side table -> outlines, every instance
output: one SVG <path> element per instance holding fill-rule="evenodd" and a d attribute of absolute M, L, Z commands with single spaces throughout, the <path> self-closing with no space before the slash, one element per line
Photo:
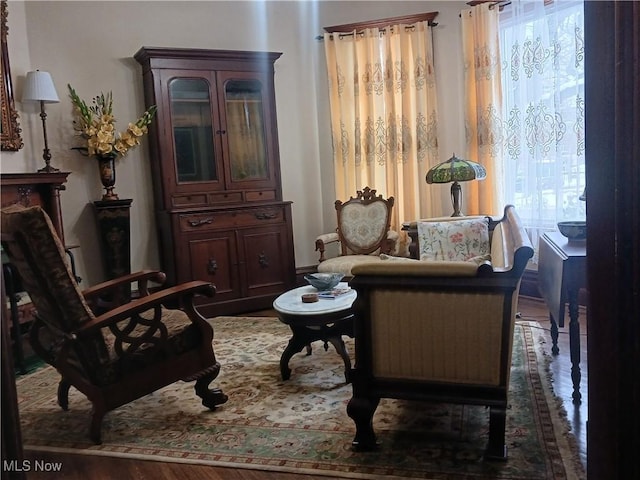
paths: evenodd
<path fill-rule="evenodd" d="M 345 368 L 345 379 L 348 384 L 350 379 L 351 362 L 341 335 L 353 336 L 353 314 L 351 307 L 357 296 L 356 290 L 352 290 L 334 299 L 320 299 L 316 302 L 310 303 L 302 303 L 301 296 L 306 293 L 313 293 L 318 292 L 313 286 L 304 286 L 285 292 L 274 300 L 273 307 L 278 313 L 280 320 L 289 326 L 293 334 L 281 357 L 280 364 L 281 375 L 283 380 L 289 379 L 291 372 L 288 363 L 292 356 L 306 347 L 308 356 L 311 352 L 310 343 L 321 339 L 324 343 L 324 349 L 328 350 L 328 343 L 332 344 L 344 362 Z M 338 287 L 346 287 L 347 283 L 343 282 Z"/>
<path fill-rule="evenodd" d="M 564 327 L 565 304 L 568 303 L 569 319 L 570 356 L 572 365 L 571 374 L 573 385 L 573 392 L 572 397 L 574 403 L 581 403 L 581 395 L 579 388 L 581 378 L 580 365 L 580 336 L 578 295 L 581 288 L 586 288 L 586 242 L 569 242 L 567 238 L 558 232 L 549 232 L 543 234 L 540 240 L 539 250 L 538 281 L 540 291 L 550 311 L 551 334 L 552 340 L 552 353 L 556 356 L 559 352 L 557 343 L 558 335 L 558 327 Z"/>

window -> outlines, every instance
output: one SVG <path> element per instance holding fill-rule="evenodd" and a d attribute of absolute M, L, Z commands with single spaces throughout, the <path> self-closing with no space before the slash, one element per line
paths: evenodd
<path fill-rule="evenodd" d="M 502 64 L 503 116 L 505 128 L 504 165 L 506 202 L 514 205 L 536 244 L 538 236 L 545 230 L 553 230 L 559 220 L 584 220 L 586 209 L 585 202 L 579 199 L 585 189 L 584 80 L 583 3 L 574 1 L 548 2 L 538 0 L 514 2 L 500 14 L 500 44 Z"/>

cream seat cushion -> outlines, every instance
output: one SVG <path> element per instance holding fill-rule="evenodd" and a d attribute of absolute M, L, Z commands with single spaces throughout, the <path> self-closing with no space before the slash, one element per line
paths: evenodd
<path fill-rule="evenodd" d="M 378 263 L 383 261 L 378 254 L 373 254 L 369 255 L 346 255 L 330 258 L 322 262 L 318 266 L 318 272 L 323 273 L 341 273 L 348 277 L 352 277 L 352 268 L 357 265 L 374 263 Z"/>

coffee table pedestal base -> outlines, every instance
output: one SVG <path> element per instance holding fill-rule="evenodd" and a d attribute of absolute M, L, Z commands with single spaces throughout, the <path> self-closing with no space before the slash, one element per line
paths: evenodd
<path fill-rule="evenodd" d="M 283 353 L 280 360 L 280 367 L 281 375 L 283 380 L 288 380 L 291 374 L 291 370 L 288 365 L 290 359 L 297 353 L 306 347 L 307 356 L 312 354 L 311 343 L 320 340 L 324 342 L 325 351 L 328 350 L 328 344 L 331 343 L 344 362 L 345 368 L 345 381 L 349 384 L 350 378 L 351 362 L 343 340 L 341 335 L 347 335 L 353 338 L 353 315 L 351 314 L 331 323 L 320 325 L 305 325 L 305 322 L 298 317 L 294 320 L 285 318 L 281 320 L 288 324 L 292 331 L 293 335 Z M 317 323 L 317 319 L 311 323 Z"/>

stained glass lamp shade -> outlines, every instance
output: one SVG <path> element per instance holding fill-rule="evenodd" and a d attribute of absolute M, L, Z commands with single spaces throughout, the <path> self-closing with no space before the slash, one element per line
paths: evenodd
<path fill-rule="evenodd" d="M 486 178 L 486 169 L 480 164 L 469 160 L 457 158 L 454 153 L 450 159 L 431 168 L 426 175 L 426 181 L 428 184 L 437 183 L 448 183 L 453 182 L 451 188 L 451 195 L 454 211 L 452 215 L 454 217 L 464 216 L 460 211 L 461 203 L 461 186 L 458 182 L 474 180 L 481 180 Z"/>

